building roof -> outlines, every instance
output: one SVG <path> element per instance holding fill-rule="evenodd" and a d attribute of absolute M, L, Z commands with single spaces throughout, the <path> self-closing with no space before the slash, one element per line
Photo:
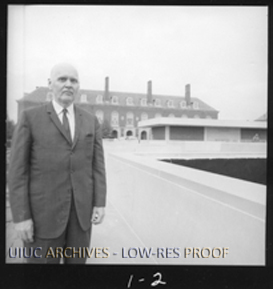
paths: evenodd
<path fill-rule="evenodd" d="M 267 121 L 267 113 L 264 114 L 257 119 L 255 120 L 258 121 Z"/>
<path fill-rule="evenodd" d="M 46 100 L 46 96 L 49 91 L 50 90 L 46 87 L 36 87 L 36 89 L 30 93 L 24 93 L 24 95 L 20 100 L 19 98 L 18 102 L 25 101 L 36 102 L 38 103 L 47 101 Z"/>
<path fill-rule="evenodd" d="M 189 119 L 179 118 L 170 118 L 162 117 L 160 118 L 156 118 L 150 119 L 143 121 L 138 122 L 138 127 L 147 127 L 170 126 L 186 126 L 209 127 L 219 127 L 224 128 L 222 127 L 231 128 L 245 128 L 266 129 L 268 125 L 264 122 L 249 121 L 237 120 L 233 120 L 199 119 L 193 119 L 187 118 Z"/>
<path fill-rule="evenodd" d="M 118 105 L 126 106 L 126 99 L 130 96 L 133 100 L 133 106 L 140 106 L 140 102 L 142 98 L 147 98 L 147 94 L 143 93 L 119 92 L 109 91 L 110 98 L 114 96 L 118 97 Z M 49 91 L 48 87 L 38 87 L 30 93 L 25 93 L 23 98 L 19 99 L 18 102 L 25 101 L 33 102 L 38 103 L 45 102 Z M 153 100 L 157 99 L 161 100 L 161 106 L 158 108 L 169 108 L 166 103 L 168 100 L 172 100 L 174 105 L 174 109 L 181 109 L 180 105 L 181 101 L 186 101 L 185 97 L 179 96 L 163 95 L 153 94 L 152 97 Z M 75 102 L 80 102 L 81 95 L 86 95 L 87 103 L 96 104 L 96 97 L 99 95 L 104 96 L 104 90 L 93 90 L 81 89 L 77 98 Z M 191 101 L 194 103 L 198 103 L 198 110 L 219 112 L 210 106 L 199 99 L 191 96 Z"/>

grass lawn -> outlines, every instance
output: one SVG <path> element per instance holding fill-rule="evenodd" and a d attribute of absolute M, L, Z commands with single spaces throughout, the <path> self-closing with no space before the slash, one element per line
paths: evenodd
<path fill-rule="evenodd" d="M 197 159 L 187 160 L 175 159 L 163 160 L 163 161 L 192 168 L 207 171 L 209 172 L 227 176 L 265 185 L 266 185 L 266 170 L 267 166 L 266 159 L 258 158 L 252 159 Z"/>

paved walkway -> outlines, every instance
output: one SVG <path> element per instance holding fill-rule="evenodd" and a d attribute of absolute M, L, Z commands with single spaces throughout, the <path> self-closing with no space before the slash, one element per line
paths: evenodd
<path fill-rule="evenodd" d="M 130 226 L 115 207 L 113 205 L 109 199 L 107 206 L 106 215 L 103 224 L 97 226 L 93 226 L 92 233 L 91 248 L 106 248 L 110 255 L 106 258 L 94 258 L 94 256 L 87 260 L 88 264 L 114 264 L 131 263 L 129 264 L 143 263 L 143 260 L 140 258 L 128 258 L 128 246 L 137 248 L 139 247 L 143 248 L 145 246 Z M 145 263 L 150 264 L 156 264 L 157 262 L 152 256 L 151 258 L 145 259 Z M 106 254 L 101 254 L 97 256 L 103 257 L 102 256 L 106 257 Z"/>

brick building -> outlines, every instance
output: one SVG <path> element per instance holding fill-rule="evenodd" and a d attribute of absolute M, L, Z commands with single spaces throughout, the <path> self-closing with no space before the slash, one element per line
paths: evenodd
<path fill-rule="evenodd" d="M 110 124 L 112 128 L 112 137 L 117 138 L 131 136 L 138 137 L 142 139 L 147 139 L 148 131 L 146 128 L 138 128 L 138 122 L 144 120 L 163 117 L 191 118 L 218 119 L 218 111 L 208 105 L 199 99 L 191 96 L 190 86 L 188 83 L 185 87 L 185 96 L 156 95 L 152 93 L 152 82 L 148 81 L 146 93 L 115 92 L 110 90 L 109 85 L 109 77 L 105 77 L 105 90 L 91 90 L 81 89 L 75 101 L 80 106 L 96 115 L 101 123 L 107 120 Z M 24 109 L 44 104 L 52 99 L 52 95 L 47 87 L 37 87 L 32 93 L 25 93 L 22 99 L 18 100 L 18 115 Z"/>

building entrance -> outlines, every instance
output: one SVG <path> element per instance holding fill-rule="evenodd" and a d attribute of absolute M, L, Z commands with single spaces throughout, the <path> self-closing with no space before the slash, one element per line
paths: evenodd
<path fill-rule="evenodd" d="M 118 132 L 115 130 L 113 130 L 112 132 L 112 136 L 111 134 L 112 138 L 117 138 L 118 136 Z"/>
<path fill-rule="evenodd" d="M 141 134 L 141 140 L 146 140 L 147 138 L 147 132 L 146 131 L 142 131 Z"/>

